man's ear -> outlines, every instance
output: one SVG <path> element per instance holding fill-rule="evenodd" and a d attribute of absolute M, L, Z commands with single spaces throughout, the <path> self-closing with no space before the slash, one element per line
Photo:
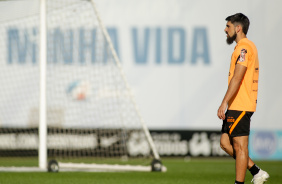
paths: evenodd
<path fill-rule="evenodd" d="M 239 23 L 235 28 L 236 33 L 239 33 L 242 29 L 241 25 Z"/>

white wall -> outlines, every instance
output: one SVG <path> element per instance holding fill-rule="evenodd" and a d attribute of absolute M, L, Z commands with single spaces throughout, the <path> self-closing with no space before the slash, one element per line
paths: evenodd
<path fill-rule="evenodd" d="M 118 27 L 120 42 L 121 59 L 130 82 L 135 91 L 137 101 L 143 115 L 148 123 L 149 127 L 156 128 L 220 129 L 222 123 L 215 115 L 227 88 L 227 78 L 230 59 L 235 43 L 229 47 L 225 41 L 227 35 L 223 32 L 226 23 L 225 18 L 230 15 L 241 12 L 248 16 L 251 22 L 248 36 L 257 46 L 259 53 L 260 67 L 259 93 L 257 110 L 252 119 L 252 127 L 258 129 L 281 129 L 282 125 L 279 115 L 281 110 L 282 96 L 282 76 L 281 72 L 282 64 L 280 57 L 282 37 L 280 35 L 282 16 L 280 9 L 282 2 L 277 0 L 266 1 L 262 0 L 238 1 L 232 1 L 218 0 L 214 1 L 170 0 L 97 0 L 97 5 L 105 24 Z M 165 35 L 169 27 L 180 27 L 184 29 L 186 34 L 186 40 L 185 59 L 184 63 L 172 65 L 167 63 L 166 56 L 167 38 L 162 36 L 162 59 L 161 64 L 155 64 L 155 36 L 150 41 L 149 58 L 146 64 L 140 66 L 135 63 L 132 48 L 132 40 L 130 31 L 133 26 L 141 30 L 147 27 L 152 30 L 160 27 Z M 197 27 L 203 27 L 207 30 L 210 64 L 206 65 L 199 60 L 194 66 L 191 62 L 193 31 Z"/>
<path fill-rule="evenodd" d="M 256 129 L 282 129 L 280 114 L 282 101 L 282 76 L 281 72 L 282 64 L 280 56 L 282 39 L 280 32 L 282 28 L 282 15 L 281 10 L 282 2 L 278 0 L 252 0 L 246 1 L 242 0 L 234 1 L 218 0 L 210 1 L 201 0 L 195 1 L 186 0 L 95 0 L 104 24 L 108 27 L 114 27 L 117 31 L 117 42 L 119 49 L 119 53 L 126 75 L 136 97 L 137 103 L 145 120 L 150 128 L 165 129 L 171 128 L 176 129 L 207 129 L 220 130 L 221 122 L 217 117 L 217 110 L 226 91 L 230 58 L 235 44 L 230 46 L 225 43 L 226 35 L 223 31 L 226 23 L 225 18 L 240 11 L 248 16 L 251 23 L 248 36 L 257 46 L 259 53 L 260 67 L 259 93 L 257 110 L 252 119 L 252 127 Z M 204 47 L 209 63 L 205 63 L 203 58 L 199 57 L 192 64 L 192 55 L 203 52 Z M 145 39 L 144 34 L 145 29 L 149 30 L 148 45 L 147 44 L 148 54 L 142 54 Z M 144 57 L 144 64 L 137 64 L 136 51 Z M 132 30 L 137 30 L 139 45 L 134 41 Z M 169 31 L 177 29 L 172 35 L 172 42 L 169 42 Z M 193 53 L 194 42 L 200 44 Z M 171 64 L 172 59 L 181 63 Z M 134 50 L 134 46 L 139 46 L 139 50 Z M 194 30 L 203 30 L 207 32 L 198 32 Z M 169 50 L 172 58 L 169 60 Z M 159 64 L 156 58 L 159 54 Z M 173 48 L 169 49 L 172 44 Z"/>

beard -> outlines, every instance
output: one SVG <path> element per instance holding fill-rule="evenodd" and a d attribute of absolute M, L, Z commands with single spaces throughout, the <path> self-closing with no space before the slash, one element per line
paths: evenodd
<path fill-rule="evenodd" d="M 226 41 L 228 45 L 231 45 L 236 39 L 237 35 L 236 31 L 233 36 L 230 37 L 227 33 L 226 34 L 228 35 Z"/>

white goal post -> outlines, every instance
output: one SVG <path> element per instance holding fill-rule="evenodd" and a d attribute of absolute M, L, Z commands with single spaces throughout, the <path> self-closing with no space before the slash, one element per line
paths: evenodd
<path fill-rule="evenodd" d="M 47 107 L 46 98 L 46 78 L 47 52 L 47 38 L 46 7 L 46 0 L 40 0 L 40 60 L 39 58 L 40 64 L 40 96 L 39 103 L 40 101 L 39 108 L 39 118 L 40 116 L 39 123 L 39 168 L 42 169 L 46 169 L 47 167 L 47 124 L 46 120 L 47 116 L 47 112 L 46 105 Z"/>
<path fill-rule="evenodd" d="M 0 115 L 5 115 L 0 118 L 0 137 L 8 142 L 0 144 L 0 156 L 8 157 L 21 155 L 30 156 L 38 154 L 38 170 L 34 167 L 14 167 L 0 166 L 0 171 L 44 171 L 48 170 L 52 172 L 65 171 L 166 171 L 166 167 L 162 165 L 159 155 L 147 126 L 139 111 L 124 73 L 114 44 L 111 39 L 111 34 L 116 34 L 115 30 L 105 27 L 97 10 L 94 0 L 40 0 L 40 4 L 34 0 L 27 0 L 20 2 L 15 0 L 7 3 L 7 8 L 10 3 L 14 5 L 19 2 L 18 8 L 21 8 L 20 15 L 1 20 L 0 34 L 6 35 L 6 39 L 0 40 L 0 47 L 4 48 L 5 53 L 0 56 L 0 64 L 6 72 L 1 72 L 0 77 L 5 77 L 9 79 L 0 93 L 1 98 L 6 105 L 5 109 L 0 105 Z M 82 157 L 93 158 L 94 163 L 67 163 L 63 160 Z M 150 160 L 149 165 L 146 160 L 146 165 L 128 163 L 123 160 L 137 159 Z M 38 6 L 38 10 L 27 12 L 30 5 Z M 121 160 L 125 163 L 118 165 L 112 160 Z"/>

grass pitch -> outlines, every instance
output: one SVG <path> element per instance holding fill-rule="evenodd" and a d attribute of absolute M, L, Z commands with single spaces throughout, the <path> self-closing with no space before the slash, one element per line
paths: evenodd
<path fill-rule="evenodd" d="M 193 158 L 188 160 L 181 158 L 163 158 L 162 161 L 168 170 L 166 173 L 150 172 L 121 172 L 123 173 L 115 172 L 92 173 L 86 172 L 70 172 L 48 173 L 29 172 L 25 173 L 0 172 L 0 184 L 223 184 L 234 183 L 235 179 L 235 164 L 234 160 L 225 158 L 223 159 L 199 159 Z M 270 178 L 268 184 L 282 184 L 282 161 L 257 161 L 256 163 L 270 174 Z M 245 184 L 250 184 L 252 178 L 251 174 L 247 171 Z M 1 164 L 6 161 L 0 159 Z"/>

